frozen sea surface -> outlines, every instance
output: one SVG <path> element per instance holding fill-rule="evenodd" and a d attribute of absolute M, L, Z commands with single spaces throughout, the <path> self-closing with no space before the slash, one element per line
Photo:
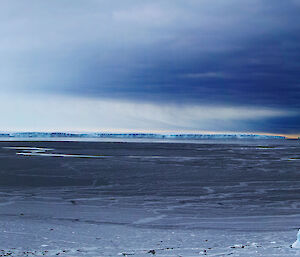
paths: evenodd
<path fill-rule="evenodd" d="M 295 240 L 300 223 L 300 148 L 299 141 L 280 140 L 267 140 L 235 141 L 206 141 L 202 143 L 66 142 L 0 142 L 0 256 L 95 256 L 202 256 L 300 256 L 300 250 L 289 248 Z"/>

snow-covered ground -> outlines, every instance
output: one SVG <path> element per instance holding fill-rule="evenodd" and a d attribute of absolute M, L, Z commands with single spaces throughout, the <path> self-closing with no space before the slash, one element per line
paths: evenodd
<path fill-rule="evenodd" d="M 300 249 L 295 249 L 290 247 L 295 240 L 300 223 L 300 184 L 299 143 L 294 141 L 288 143 L 273 141 L 267 144 L 256 142 L 252 144 L 235 143 L 230 144 L 178 144 L 51 142 L 2 142 L 0 153 L 0 256 L 164 256 L 300 256 Z M 105 156 L 110 158 L 90 158 L 90 156 Z M 27 153 L 34 151 L 34 155 L 21 155 Z M 46 153 L 51 155 L 37 155 Z"/>
<path fill-rule="evenodd" d="M 299 256 L 300 250 L 290 248 L 291 243 L 295 241 L 297 229 L 292 226 L 299 221 L 300 216 L 286 217 L 290 222 L 285 222 L 285 217 L 266 217 L 260 221 L 260 217 L 252 218 L 220 219 L 207 218 L 206 221 L 210 223 L 216 223 L 216 229 L 205 229 L 204 223 L 198 225 L 204 228 L 196 228 L 167 227 L 163 227 L 163 217 L 156 217 L 147 212 L 139 211 L 139 209 L 109 208 L 90 206 L 82 206 L 66 202 L 45 201 L 41 202 L 27 200 L 23 201 L 19 199 L 7 205 L 2 205 L 0 222 L 1 230 L 1 244 L 2 254 L 12 253 L 11 256 L 55 256 L 59 255 L 66 256 L 116 256 L 121 255 L 148 256 L 154 254 L 158 256 L 197 256 L 201 255 L 218 256 Z M 269 222 L 268 227 L 274 225 L 275 229 L 264 229 L 264 221 Z M 153 221 L 157 224 L 160 219 L 161 226 L 150 226 Z M 287 229 L 276 229 L 276 225 L 280 227 L 287 224 Z M 246 229 L 238 229 L 239 224 Z M 255 229 L 260 223 L 261 229 Z M 230 229 L 231 224 L 235 229 Z"/>

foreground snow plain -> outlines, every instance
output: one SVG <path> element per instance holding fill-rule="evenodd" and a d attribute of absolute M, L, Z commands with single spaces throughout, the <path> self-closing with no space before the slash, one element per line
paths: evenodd
<path fill-rule="evenodd" d="M 219 219 L 215 222 L 219 225 L 217 229 L 184 229 L 175 227 L 171 228 L 151 228 L 151 223 L 156 217 L 149 218 L 143 222 L 130 222 L 129 219 L 142 221 L 146 214 L 130 209 L 99 208 L 58 203 L 41 203 L 26 201 L 25 203 L 11 204 L 5 213 L 1 211 L 1 252 L 2 256 L 24 256 L 121 256 L 152 256 L 195 256 L 203 255 L 212 256 L 299 256 L 299 249 L 290 248 L 291 243 L 295 240 L 296 229 L 292 229 L 292 224 L 288 225 L 290 229 L 274 231 L 262 231 L 251 228 L 255 219 L 237 219 L 228 221 Z M 238 224 L 249 228 L 244 230 L 233 230 L 227 228 Z M 294 218 L 295 224 L 299 220 L 299 216 Z M 215 223 L 214 219 L 207 219 L 208 222 Z M 281 226 L 286 222 L 277 221 Z M 276 227 L 276 218 L 269 218 L 274 221 Z M 263 221 L 260 226 L 264 226 Z M 291 218 L 287 217 L 292 222 Z"/>
<path fill-rule="evenodd" d="M 300 222 L 299 203 L 300 182 L 299 163 L 296 159 L 299 155 L 299 145 L 295 143 L 271 142 L 211 144 L 161 144 L 53 142 L 2 142 L 0 153 L 1 162 L 0 201 L 0 256 L 191 256 L 300 256 L 300 250 L 291 248 L 291 244 L 295 241 Z M 15 147 L 47 148 L 57 155 L 72 155 L 74 158 L 52 156 L 20 155 L 24 150 Z M 91 156 L 106 156 L 109 158 L 98 158 L 78 157 L 78 155 Z"/>

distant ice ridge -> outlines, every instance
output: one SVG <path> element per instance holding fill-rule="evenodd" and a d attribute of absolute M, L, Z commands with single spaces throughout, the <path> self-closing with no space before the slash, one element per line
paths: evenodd
<path fill-rule="evenodd" d="M 262 135 L 248 134 L 166 134 L 144 133 L 78 133 L 56 132 L 19 132 L 17 133 L 0 133 L 0 137 L 5 138 L 5 137 L 10 138 L 137 138 L 170 139 L 195 139 L 193 140 L 202 139 L 285 139 L 285 136 Z"/>

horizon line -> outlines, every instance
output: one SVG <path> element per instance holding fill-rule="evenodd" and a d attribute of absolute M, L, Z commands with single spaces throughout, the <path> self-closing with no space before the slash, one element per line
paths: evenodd
<path fill-rule="evenodd" d="M 210 131 L 192 131 L 184 130 L 186 131 L 156 130 L 151 131 L 147 130 L 127 130 L 129 129 L 120 130 L 110 129 L 112 130 L 102 129 L 104 130 L 91 131 L 93 130 L 88 131 L 78 130 L 45 130 L 41 131 L 29 130 L 0 131 L 0 134 L 13 134 L 18 133 L 22 134 L 29 133 L 47 133 L 52 134 L 56 133 L 67 134 L 73 134 L 77 135 L 84 134 L 113 134 L 111 135 L 126 134 L 126 135 L 133 134 L 163 135 L 167 136 L 186 135 L 206 135 L 204 136 L 213 135 L 236 135 L 261 136 L 278 137 L 282 137 L 286 139 L 299 139 L 300 135 L 294 134 L 281 134 L 261 132 L 231 132 L 227 131 L 222 132 Z"/>

